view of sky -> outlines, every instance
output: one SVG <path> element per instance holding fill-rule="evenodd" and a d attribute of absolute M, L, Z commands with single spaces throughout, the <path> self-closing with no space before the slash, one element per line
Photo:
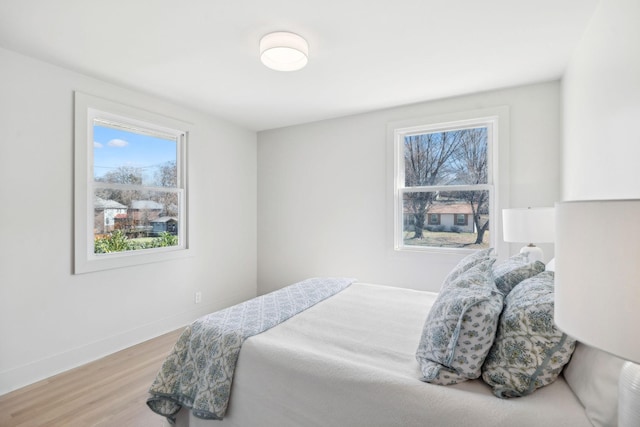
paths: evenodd
<path fill-rule="evenodd" d="M 177 144 L 175 140 L 166 139 L 98 125 L 94 125 L 93 129 L 94 137 L 94 177 L 98 178 L 109 172 L 117 169 L 122 166 L 133 167 L 141 169 L 143 174 L 143 182 L 152 179 L 158 167 L 170 162 L 176 162 L 177 150 Z"/>

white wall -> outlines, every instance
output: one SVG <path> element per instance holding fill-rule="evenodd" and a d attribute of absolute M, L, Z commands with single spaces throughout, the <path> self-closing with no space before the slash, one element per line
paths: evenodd
<path fill-rule="evenodd" d="M 256 134 L 212 117 L 0 49 L 0 199 L 3 205 L 0 214 L 0 394 L 184 325 L 201 315 L 254 296 L 256 292 L 256 172 L 257 162 Z M 72 275 L 73 234 L 73 94 L 75 90 L 140 107 L 193 124 L 189 145 L 191 227 L 194 257 L 167 262 L 81 275 Z M 202 304 L 194 305 L 195 290 L 202 291 Z"/>
<path fill-rule="evenodd" d="M 437 291 L 442 280 L 462 256 L 449 254 L 443 255 L 407 253 L 395 253 L 387 236 L 390 197 L 387 179 L 388 154 L 387 123 L 395 121 L 508 105 L 510 117 L 510 142 L 508 163 L 511 177 L 508 198 L 512 207 L 551 206 L 560 197 L 560 82 L 546 83 L 406 106 L 303 125 L 261 132 L 258 136 L 258 293 L 264 293 L 310 276 L 353 276 L 361 281 Z M 511 245 L 511 252 L 516 251 L 522 245 Z M 545 247 L 548 257 L 552 252 Z"/>
<path fill-rule="evenodd" d="M 640 175 L 638 171 L 640 152 L 640 3 L 636 0 L 609 0 L 601 2 L 573 56 L 562 82 L 563 90 L 564 141 L 563 146 L 563 199 L 570 200 L 640 198 Z"/>

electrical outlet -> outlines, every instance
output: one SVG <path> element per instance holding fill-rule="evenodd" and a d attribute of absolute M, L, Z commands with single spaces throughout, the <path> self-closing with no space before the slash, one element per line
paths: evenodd
<path fill-rule="evenodd" d="M 195 304 L 199 304 L 200 303 L 202 298 L 202 294 L 201 291 L 197 291 L 196 293 L 195 291 Z"/>

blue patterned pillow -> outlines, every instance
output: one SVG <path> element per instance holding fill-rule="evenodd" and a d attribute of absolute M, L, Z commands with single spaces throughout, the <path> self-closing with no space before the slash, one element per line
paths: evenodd
<path fill-rule="evenodd" d="M 540 261 L 529 261 L 529 253 L 523 253 L 511 257 L 493 268 L 493 272 L 497 287 L 505 296 L 517 285 L 521 282 L 542 272 L 545 271 L 545 264 Z"/>
<path fill-rule="evenodd" d="M 495 260 L 489 259 L 480 263 L 463 273 L 441 290 L 426 319 L 416 356 L 423 375 L 423 381 L 444 385 L 453 384 L 480 376 L 482 364 L 494 341 L 499 316 L 503 306 L 503 295 L 497 290 L 492 274 L 492 266 Z"/>
<path fill-rule="evenodd" d="M 460 261 L 458 263 L 445 279 L 442 285 L 442 289 L 447 286 L 456 279 L 462 274 L 471 268 L 480 263 L 489 259 L 494 248 L 487 248 L 489 249 L 478 250 L 467 256 Z"/>
<path fill-rule="evenodd" d="M 525 396 L 542 387 L 555 381 L 574 351 L 575 341 L 557 328 L 553 320 L 554 306 L 554 272 L 544 272 L 522 282 L 509 293 L 505 300 L 505 308 L 501 316 L 495 342 L 482 368 L 482 379 L 492 387 L 495 395 L 503 398 Z"/>

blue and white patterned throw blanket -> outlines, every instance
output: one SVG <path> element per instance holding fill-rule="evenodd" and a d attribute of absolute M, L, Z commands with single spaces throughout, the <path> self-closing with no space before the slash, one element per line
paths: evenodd
<path fill-rule="evenodd" d="M 191 409 L 195 417 L 206 419 L 222 419 L 226 412 L 234 372 L 241 346 L 246 339 L 267 330 L 348 287 L 356 279 L 340 278 L 311 278 L 203 317 L 197 320 L 184 331 L 164 363 L 149 391 L 151 395 L 146 403 L 154 412 L 165 416 L 172 422 L 183 405 Z"/>

